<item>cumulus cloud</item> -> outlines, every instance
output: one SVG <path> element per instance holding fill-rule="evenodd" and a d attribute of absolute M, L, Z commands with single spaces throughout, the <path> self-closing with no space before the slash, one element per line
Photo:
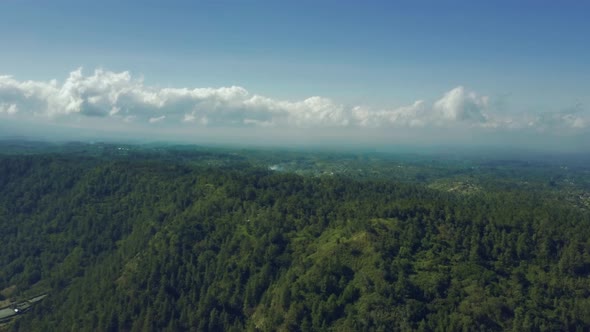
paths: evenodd
<path fill-rule="evenodd" d="M 552 130 L 556 128 L 559 128 L 563 130 L 578 130 L 588 128 L 590 121 L 590 117 L 581 110 L 579 106 L 575 108 L 568 109 L 557 112 L 549 113 L 543 113 L 532 118 L 528 123 L 529 126 L 536 128 L 541 131 L 545 131 Z"/>
<path fill-rule="evenodd" d="M 443 97 L 434 103 L 434 109 L 439 112 L 441 117 L 452 121 L 458 121 L 456 120 L 481 123 L 485 123 L 488 118 L 486 111 L 488 107 L 488 96 L 479 96 L 473 92 L 468 92 L 461 86 L 459 86 L 446 93 Z"/>
<path fill-rule="evenodd" d="M 166 116 L 164 115 L 157 117 L 152 117 L 149 119 L 149 123 L 155 123 L 160 122 L 166 118 Z"/>
<path fill-rule="evenodd" d="M 0 105 L 0 113 L 13 114 L 17 113 L 18 111 L 16 104 L 12 104 L 2 103 Z"/>
<path fill-rule="evenodd" d="M 133 78 L 129 72 L 112 72 L 99 69 L 85 76 L 81 68 L 71 72 L 63 84 L 56 81 L 20 81 L 10 76 L 0 76 L 0 116 L 27 116 L 42 119 L 106 119 L 123 124 L 146 124 L 154 126 L 217 127 L 325 128 L 453 128 L 459 126 L 466 128 L 501 128 L 510 129 L 535 128 L 541 130 L 581 130 L 588 127 L 590 121 L 587 114 L 579 110 L 575 112 L 559 112 L 537 115 L 523 115 L 508 118 L 495 114 L 488 97 L 468 90 L 461 86 L 452 89 L 433 102 L 419 100 L 409 105 L 384 109 L 377 109 L 365 106 L 341 104 L 329 98 L 314 96 L 298 101 L 279 100 L 251 93 L 242 87 L 235 86 L 216 88 L 161 88 L 146 86 L 141 79 Z"/>

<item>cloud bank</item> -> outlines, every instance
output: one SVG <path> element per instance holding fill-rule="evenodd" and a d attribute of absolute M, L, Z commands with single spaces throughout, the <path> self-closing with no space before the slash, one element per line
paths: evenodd
<path fill-rule="evenodd" d="M 185 129 L 218 128 L 333 129 L 377 129 L 381 130 L 414 129 L 457 129 L 511 131 L 526 130 L 541 133 L 561 134 L 575 132 L 586 132 L 590 124 L 590 116 L 579 107 L 570 110 L 539 114 L 495 112 L 488 96 L 478 94 L 461 86 L 456 87 L 429 102 L 420 99 L 409 105 L 380 109 L 359 105 L 346 105 L 321 96 L 313 96 L 303 100 L 279 100 L 251 93 L 243 87 L 236 86 L 215 88 L 160 88 L 145 85 L 142 79 L 135 78 L 128 72 L 113 72 L 99 69 L 85 76 L 81 68 L 71 72 L 63 84 L 56 81 L 20 81 L 10 76 L 0 76 L 0 119 L 34 119 L 40 121 L 67 123 L 94 122 L 99 126 L 117 126 L 122 129 L 127 125 L 144 126 L 151 131 L 160 129 L 180 127 Z"/>

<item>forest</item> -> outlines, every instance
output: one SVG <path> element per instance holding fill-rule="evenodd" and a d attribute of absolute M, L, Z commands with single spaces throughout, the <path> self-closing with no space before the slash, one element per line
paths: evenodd
<path fill-rule="evenodd" d="M 586 331 L 590 326 L 590 173 L 584 161 L 568 163 L 540 158 L 533 161 L 476 157 L 472 158 L 368 153 L 336 153 L 216 148 L 73 143 L 58 145 L 11 142 L 0 143 L 0 307 L 40 294 L 49 294 L 28 312 L 0 326 L 4 331 L 476 331 Z"/>

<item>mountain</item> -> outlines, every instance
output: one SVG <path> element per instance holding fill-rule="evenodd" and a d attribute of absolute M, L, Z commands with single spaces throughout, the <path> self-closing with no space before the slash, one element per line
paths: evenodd
<path fill-rule="evenodd" d="M 270 171 L 261 161 L 276 158 L 270 150 L 264 157 L 245 157 L 226 151 L 158 148 L 150 151 L 129 147 L 76 145 L 74 152 L 65 148 L 45 153 L 5 153 L 0 156 L 0 301 L 7 302 L 44 293 L 49 295 L 20 317 L 0 326 L 0 330 L 27 331 L 207 331 L 424 330 L 571 330 L 590 326 L 590 215 L 587 209 L 529 187 L 488 186 L 470 193 L 432 188 L 419 181 L 402 181 L 381 177 L 355 178 L 351 176 Z"/>

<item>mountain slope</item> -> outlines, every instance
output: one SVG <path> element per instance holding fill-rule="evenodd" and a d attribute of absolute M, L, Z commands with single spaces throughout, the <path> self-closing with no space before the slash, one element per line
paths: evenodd
<path fill-rule="evenodd" d="M 5 327 L 14 330 L 108 331 L 191 330 L 384 330 L 397 329 L 446 330 L 568 329 L 590 325 L 590 218 L 586 212 L 538 199 L 535 193 L 515 191 L 464 196 L 432 190 L 416 185 L 377 181 L 359 181 L 335 177 L 306 177 L 263 170 L 238 162 L 217 168 L 149 158 L 134 160 L 53 154 L 0 157 L 0 241 L 3 253 L 0 257 L 0 290 L 16 286 L 15 294 L 24 295 L 48 291 L 51 295 L 30 312 Z"/>

